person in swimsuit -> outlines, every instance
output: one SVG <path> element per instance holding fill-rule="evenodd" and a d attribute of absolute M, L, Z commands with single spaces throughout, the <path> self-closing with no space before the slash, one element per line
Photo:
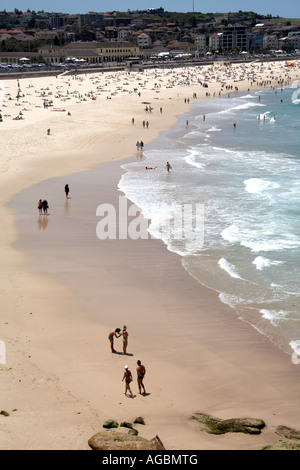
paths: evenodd
<path fill-rule="evenodd" d="M 125 325 L 124 324 L 122 333 L 120 333 L 120 336 L 123 336 L 123 353 L 124 355 L 127 354 L 128 338 L 127 326 Z"/>
<path fill-rule="evenodd" d="M 42 203 L 42 199 L 40 199 L 38 203 L 39 214 L 42 214 L 43 204 Z"/>
<path fill-rule="evenodd" d="M 124 375 L 122 381 L 126 380 L 125 381 L 125 393 L 124 393 L 127 397 L 127 392 L 128 390 L 132 399 L 134 397 L 130 388 L 130 382 L 133 380 L 132 377 L 131 371 L 128 369 L 128 365 L 126 365 L 124 366 L 125 370 Z"/>
<path fill-rule="evenodd" d="M 147 393 L 146 392 L 143 382 L 144 377 L 146 372 L 145 366 L 141 364 L 141 361 L 139 360 L 138 359 L 137 364 L 138 366 L 136 370 L 137 370 L 137 381 L 140 395 L 142 393 L 141 391 L 143 388 L 143 394 Z"/>
<path fill-rule="evenodd" d="M 108 339 L 109 339 L 111 346 L 111 352 L 114 353 L 116 352 L 114 348 L 114 337 L 119 338 L 121 336 L 120 333 L 120 328 L 116 328 L 116 329 L 109 333 Z"/>
<path fill-rule="evenodd" d="M 65 190 L 66 198 L 68 198 L 69 191 L 69 187 L 67 183 L 65 186 Z"/>
<path fill-rule="evenodd" d="M 44 215 L 48 213 L 47 212 L 49 207 L 47 200 L 43 200 L 42 203 L 42 207 Z"/>

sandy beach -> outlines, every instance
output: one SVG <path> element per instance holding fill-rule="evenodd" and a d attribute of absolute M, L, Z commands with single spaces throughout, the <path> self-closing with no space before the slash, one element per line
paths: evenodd
<path fill-rule="evenodd" d="M 117 206 L 119 195 L 117 184 L 122 174 L 121 163 L 126 158 L 138 158 L 135 145 L 137 140 L 147 145 L 175 124 L 178 116 L 187 112 L 192 101 L 243 90 L 289 84 L 300 77 L 299 68 L 288 68 L 281 62 L 257 64 L 164 70 L 146 70 L 142 72 L 123 72 L 6 80 L 1 82 L 4 91 L 0 108 L 3 119 L 1 126 L 0 200 L 2 219 L 1 244 L 1 340 L 5 343 L 6 361 L 0 367 L 2 378 L 0 387 L 1 409 L 9 412 L 11 416 L 0 416 L 0 449 L 89 449 L 88 439 L 102 428 L 104 420 L 132 421 L 138 416 L 144 416 L 147 425 L 138 427 L 141 437 L 151 438 L 158 434 L 167 450 L 208 449 L 259 449 L 279 439 L 274 430 L 280 425 L 299 428 L 299 367 L 292 363 L 291 357 L 274 347 L 268 339 L 237 318 L 234 311 L 220 302 L 217 294 L 200 285 L 182 268 L 179 257 L 168 251 L 160 240 L 107 240 L 100 242 L 94 233 L 93 242 L 86 243 L 86 227 L 96 227 L 96 219 L 80 209 L 82 198 L 95 198 L 93 216 L 100 201 Z M 37 202 L 42 192 L 49 195 L 52 228 L 43 231 L 51 240 L 51 249 L 41 250 L 40 257 L 30 257 L 30 246 L 23 247 L 10 201 L 26 189 L 20 205 L 22 229 L 29 239 L 38 219 Z M 200 432 L 196 423 L 188 419 L 196 410 L 221 418 L 244 417 L 261 418 L 268 424 L 260 435 L 229 434 L 218 436 Z M 107 337 L 111 329 L 125 325 L 129 328 L 128 355 L 112 354 Z M 146 396 L 139 395 L 136 378 L 136 362 L 139 358 L 146 367 Z M 125 363 L 132 369 L 134 399 L 124 396 L 123 372 Z M 66 223 L 66 212 L 71 215 L 73 239 L 66 239 L 59 226 Z M 64 181 L 70 184 L 70 200 L 67 208 L 63 191 Z M 68 269 L 59 261 L 64 250 L 71 259 Z M 121 337 L 115 344 L 118 352 L 122 351 Z M 95 263 L 84 263 L 96 253 Z M 74 271 L 81 261 L 82 270 Z"/>

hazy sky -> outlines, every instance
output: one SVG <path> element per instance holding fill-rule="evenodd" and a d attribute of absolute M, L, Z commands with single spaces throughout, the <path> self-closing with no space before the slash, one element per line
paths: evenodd
<path fill-rule="evenodd" d="M 28 8 L 37 11 L 42 10 L 50 12 L 79 13 L 86 13 L 89 11 L 103 12 L 115 10 L 122 11 L 162 7 L 167 11 L 173 11 L 184 12 L 191 11 L 207 13 L 208 12 L 220 12 L 253 11 L 262 14 L 268 14 L 277 15 L 288 18 L 300 18 L 300 4 L 299 0 L 289 0 L 285 2 L 277 0 L 254 0 L 250 1 L 246 0 L 212 0 L 208 1 L 194 0 L 108 0 L 86 0 L 82 1 L 78 0 L 0 0 L 0 11 L 11 11 L 17 8 L 22 11 L 27 11 Z"/>

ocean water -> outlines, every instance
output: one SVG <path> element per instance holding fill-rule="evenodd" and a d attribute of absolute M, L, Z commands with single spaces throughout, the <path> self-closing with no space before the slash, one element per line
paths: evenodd
<path fill-rule="evenodd" d="M 193 103 L 188 114 L 180 117 L 175 128 L 164 134 L 143 152 L 146 158 L 123 165 L 125 171 L 119 183 L 119 189 L 140 208 L 145 217 L 150 219 L 149 236 L 161 239 L 169 249 L 181 255 L 183 267 L 199 282 L 217 291 L 221 301 L 235 309 L 238 318 L 249 323 L 287 353 L 299 352 L 300 338 L 300 176 L 300 105 L 293 87 L 244 92 L 235 92 L 221 97 Z M 166 169 L 166 162 L 170 162 L 172 168 L 169 174 Z M 146 170 L 146 166 L 155 169 Z"/>

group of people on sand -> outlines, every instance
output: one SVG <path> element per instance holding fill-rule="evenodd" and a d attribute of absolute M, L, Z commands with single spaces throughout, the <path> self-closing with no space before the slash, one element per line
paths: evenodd
<path fill-rule="evenodd" d="M 125 355 L 127 354 L 128 336 L 127 327 L 125 324 L 123 327 L 122 333 L 120 328 L 117 328 L 111 332 L 110 333 L 108 337 L 109 341 L 110 339 L 111 351 L 113 353 L 117 352 L 116 351 L 114 348 L 114 338 L 118 338 L 122 336 L 123 338 L 123 354 Z"/>
<path fill-rule="evenodd" d="M 112 353 L 115 353 L 116 351 L 114 348 L 114 338 L 123 337 L 123 354 L 125 355 L 127 354 L 128 338 L 128 334 L 127 327 L 128 326 L 124 325 L 122 331 L 119 327 L 109 333 L 108 340 L 109 338 Z M 137 382 L 140 395 L 141 394 L 147 394 L 144 386 L 143 381 L 146 371 L 145 367 L 139 359 L 137 362 L 137 366 L 136 370 L 137 374 Z M 124 368 L 125 369 L 124 374 L 122 380 L 123 382 L 125 379 L 125 391 L 124 393 L 127 397 L 127 392 L 129 392 L 131 398 L 135 397 L 132 392 L 129 384 L 133 381 L 132 374 L 130 370 L 128 365 L 125 365 Z"/>
<path fill-rule="evenodd" d="M 38 202 L 38 206 L 39 214 L 42 215 L 42 214 L 47 215 L 49 207 L 47 200 L 45 198 L 44 200 L 40 199 Z"/>
<path fill-rule="evenodd" d="M 138 140 L 136 143 L 137 152 L 138 151 L 140 150 L 142 152 L 144 148 L 144 144 L 143 141 L 139 142 Z"/>
<path fill-rule="evenodd" d="M 40 199 L 38 202 L 38 206 L 39 214 L 42 215 L 42 214 L 47 215 L 48 213 L 49 205 L 47 200 L 45 198 L 44 200 Z M 68 199 L 68 195 L 70 190 L 68 184 L 66 184 L 64 189 L 67 200 Z"/>
<path fill-rule="evenodd" d="M 145 367 L 141 362 L 139 359 L 137 362 L 137 366 L 136 370 L 137 374 L 137 380 L 139 392 L 139 394 L 142 394 L 142 390 L 143 390 L 143 394 L 147 394 L 144 386 L 143 381 L 146 371 Z M 132 399 L 134 396 L 130 388 L 130 384 L 133 380 L 131 371 L 129 369 L 128 365 L 125 365 L 124 368 L 125 370 L 122 381 L 126 380 L 125 381 L 125 390 L 124 394 L 127 395 L 127 392 L 129 392 Z"/>

